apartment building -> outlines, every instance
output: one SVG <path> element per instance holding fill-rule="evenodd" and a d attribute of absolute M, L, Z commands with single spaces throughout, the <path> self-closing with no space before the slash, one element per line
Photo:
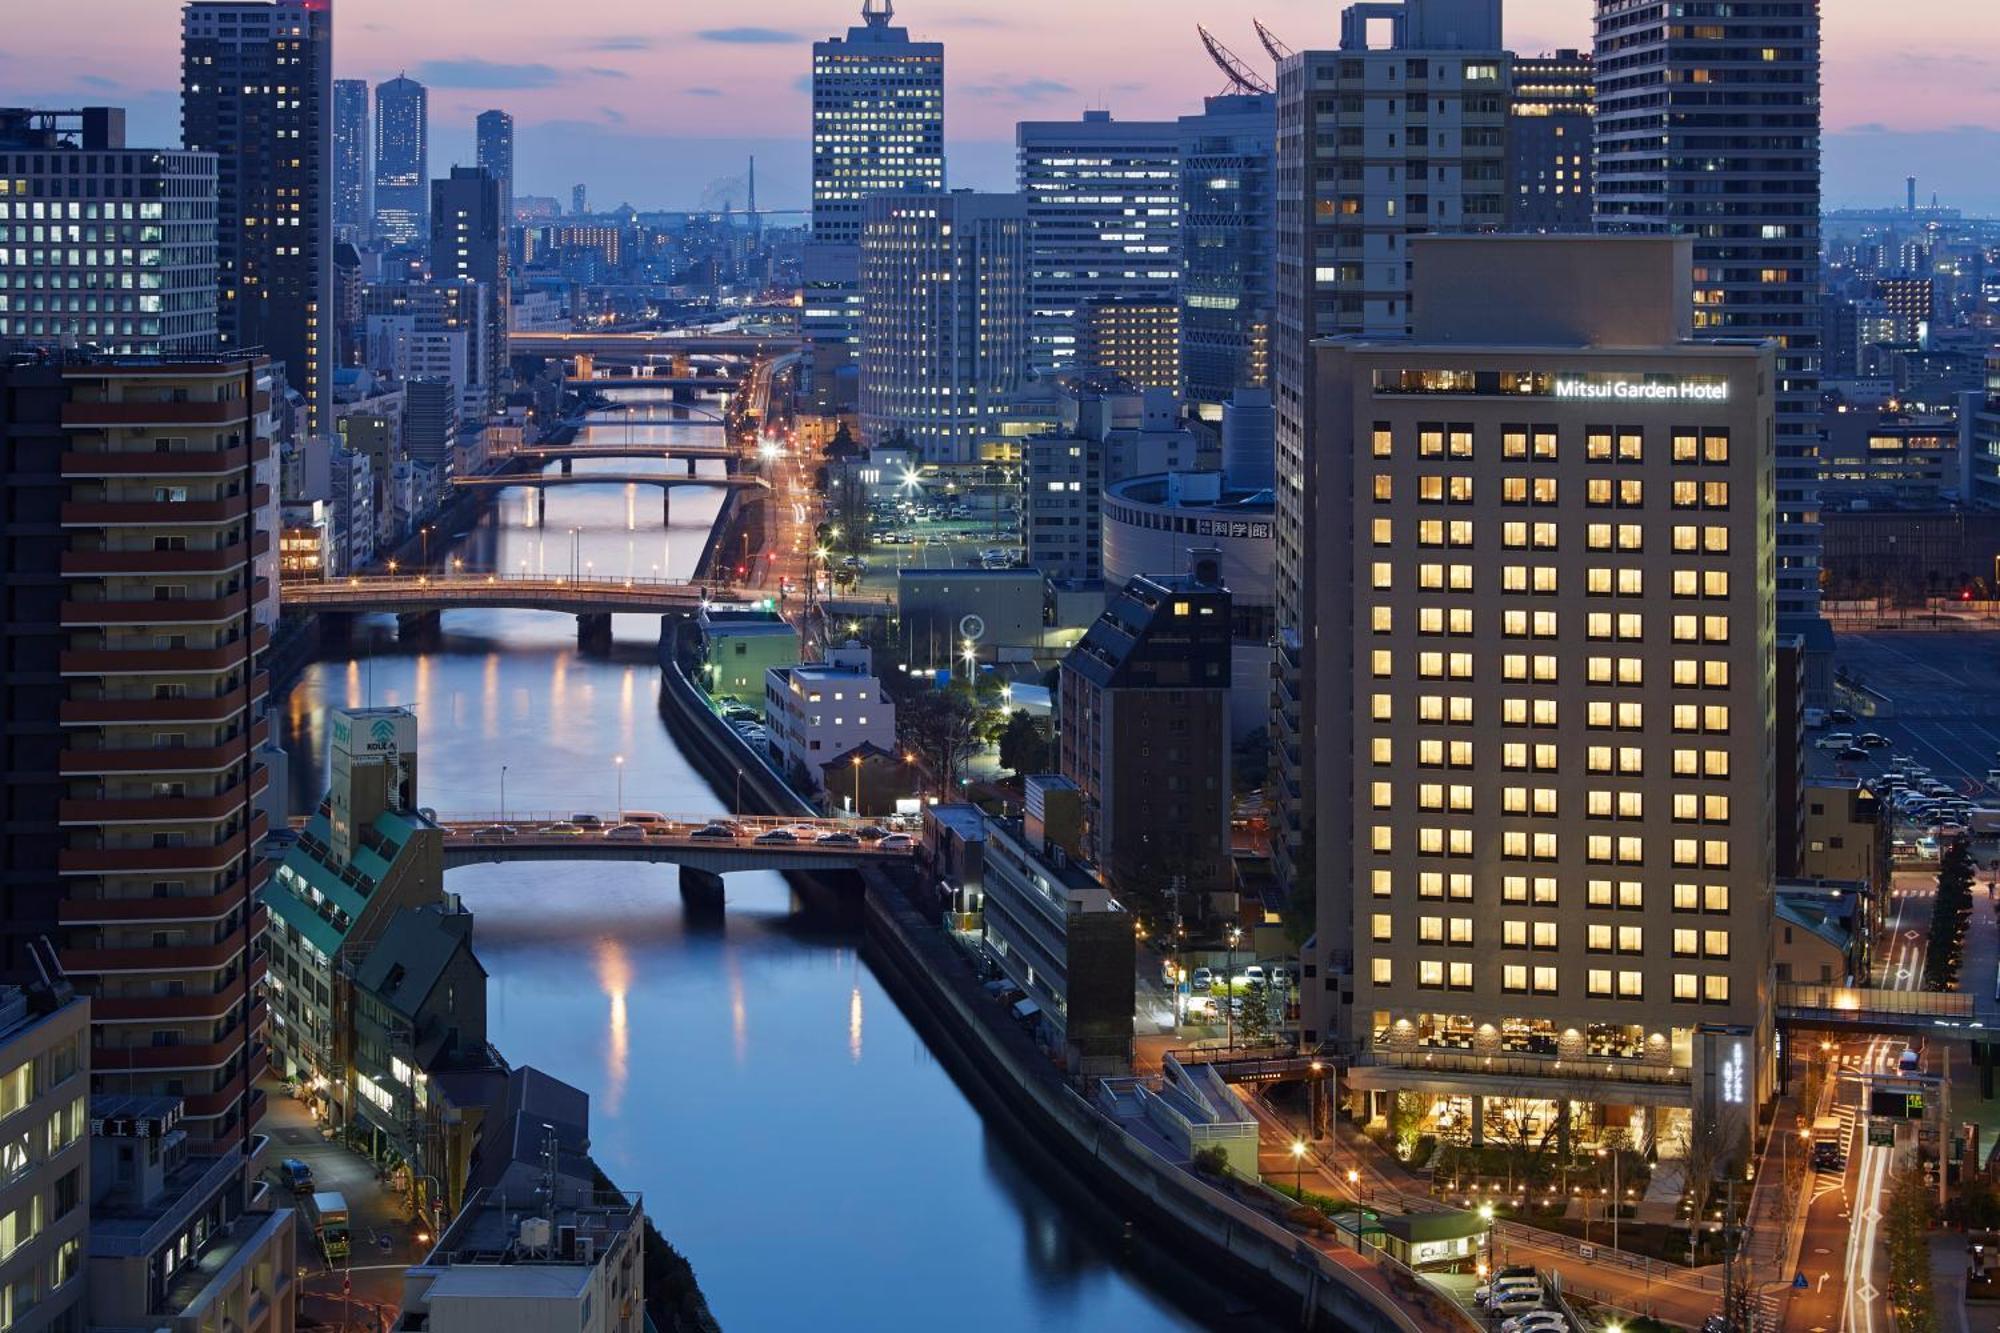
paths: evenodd
<path fill-rule="evenodd" d="M 1348 1091 L 1363 1116 L 1381 1116 L 1396 1092 L 1421 1093 L 1429 1127 L 1480 1142 L 1500 1114 L 1545 1131 L 1625 1131 L 1634 1145 L 1672 1158 L 1703 1125 L 1739 1136 L 1772 1086 L 1770 995 L 1774 803 L 1774 355 L 1766 343 L 1691 341 L 1691 242 L 1664 238 L 1436 238 L 1412 241 L 1414 331 L 1407 339 L 1335 339 L 1315 346 L 1318 433 L 1310 444 L 1325 520 L 1309 538 L 1322 648 L 1315 667 L 1323 707 L 1314 741 L 1319 866 L 1318 955 L 1307 981 L 1307 1040 L 1344 1033 L 1356 1050 Z"/>

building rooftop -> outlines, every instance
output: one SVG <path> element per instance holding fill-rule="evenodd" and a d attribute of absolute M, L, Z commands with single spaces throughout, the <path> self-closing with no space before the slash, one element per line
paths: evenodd
<path fill-rule="evenodd" d="M 965 842 L 983 842 L 986 836 L 987 816 L 978 806 L 967 803 L 945 803 L 927 807 L 926 814 Z"/>
<path fill-rule="evenodd" d="M 331 836 L 329 804 L 325 801 L 299 833 L 298 842 L 288 850 L 264 897 L 268 906 L 328 958 L 338 954 L 354 921 L 358 920 L 372 895 L 416 832 L 430 825 L 420 813 L 387 809 L 370 824 L 356 831 L 352 858 L 344 865 L 337 865 L 327 839 Z M 305 890 L 317 891 L 319 903 L 309 901 Z"/>
<path fill-rule="evenodd" d="M 1057 849 L 1054 855 L 1037 849 L 1027 835 L 1023 820 L 1017 817 L 1001 817 L 987 816 L 988 831 L 1013 843 L 1051 880 L 1064 889 L 1076 894 L 1107 894 L 1108 890 L 1092 868 Z"/>
<path fill-rule="evenodd" d="M 355 985 L 374 994 L 401 1016 L 413 1020 L 460 948 L 469 940 L 472 920 L 470 913 L 434 906 L 398 910 L 366 958 L 356 968 Z"/>
<path fill-rule="evenodd" d="M 1159 473 L 1129 478 L 1106 487 L 1108 495 L 1136 503 L 1169 507 L 1184 510 L 1248 517 L 1269 517 L 1275 510 L 1274 492 L 1270 488 L 1254 489 L 1229 488 L 1225 482 L 1217 499 L 1206 500 L 1175 492 L 1171 473 Z"/>
<path fill-rule="evenodd" d="M 513 1199 L 486 1189 L 476 1193 L 445 1232 L 423 1266 L 456 1268 L 467 1265 L 552 1266 L 590 1267 L 573 1250 L 565 1251 L 563 1243 L 572 1227 L 577 1240 L 590 1239 L 596 1256 L 604 1254 L 618 1237 L 639 1225 L 642 1212 L 637 1196 L 591 1191 L 588 1197 L 569 1197 L 575 1192 L 559 1187 L 553 1203 L 526 1196 Z M 534 1221 L 547 1221 L 547 1240 L 537 1236 Z"/>
<path fill-rule="evenodd" d="M 543 1299 L 550 1298 L 580 1298 L 589 1288 L 592 1270 L 581 1265 L 512 1264 L 508 1265 L 467 1264 L 452 1267 L 436 1279 L 426 1294 L 426 1299 L 433 1302 L 454 1297 Z"/>

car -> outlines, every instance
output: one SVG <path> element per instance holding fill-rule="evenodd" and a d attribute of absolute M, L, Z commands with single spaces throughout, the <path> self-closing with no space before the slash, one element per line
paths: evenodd
<path fill-rule="evenodd" d="M 646 827 L 635 823 L 623 823 L 605 830 L 603 835 L 606 841 L 631 842 L 642 842 L 646 839 L 648 831 Z"/>
<path fill-rule="evenodd" d="M 877 844 L 878 850 L 885 851 L 910 851 L 914 846 L 914 841 L 908 834 L 898 833 L 893 833 L 881 838 Z"/>
<path fill-rule="evenodd" d="M 592 830 L 602 828 L 605 821 L 598 815 L 590 813 L 577 813 L 570 816 L 568 822 L 575 825 L 579 828 Z"/>
<path fill-rule="evenodd" d="M 1922 1063 L 1918 1052 L 1913 1048 L 1906 1047 L 1898 1057 L 1897 1065 L 1899 1072 L 1907 1073 L 1917 1071 Z"/>
<path fill-rule="evenodd" d="M 1523 1278 L 1539 1280 L 1539 1273 L 1536 1267 L 1530 1264 L 1515 1264 L 1501 1267 L 1494 1275 L 1494 1282 L 1500 1283 L 1506 1280 Z"/>
<path fill-rule="evenodd" d="M 733 840 L 738 836 L 737 831 L 721 823 L 710 823 L 691 831 L 688 836 L 695 839 Z"/>
<path fill-rule="evenodd" d="M 727 721 L 736 722 L 756 722 L 762 720 L 757 712 L 742 704 L 732 704 L 723 706 L 722 715 Z"/>
<path fill-rule="evenodd" d="M 1829 734 L 1818 739 L 1815 743 L 1816 747 L 1823 750 L 1837 750 L 1849 747 L 1854 744 L 1854 738 L 1851 732 L 1839 732 Z"/>
<path fill-rule="evenodd" d="M 773 828 L 757 834 L 752 840 L 755 845 L 790 845 L 798 843 L 798 839 L 789 829 Z"/>
<path fill-rule="evenodd" d="M 314 1178 L 312 1169 L 308 1164 L 296 1158 L 286 1158 L 281 1162 L 278 1171 L 281 1182 L 294 1194 L 311 1194 L 314 1188 Z"/>
<path fill-rule="evenodd" d="M 1260 965 L 1253 964 L 1246 967 L 1242 978 L 1252 991 L 1261 991 L 1267 983 L 1267 975 L 1265 969 Z"/>
<path fill-rule="evenodd" d="M 516 836 L 517 832 L 513 827 L 502 824 L 495 824 L 474 829 L 471 835 L 474 841 L 497 841 L 510 839 Z"/>
<path fill-rule="evenodd" d="M 1849 762 L 1867 762 L 1871 756 L 1868 751 L 1858 746 L 1849 746 L 1836 752 L 1835 757 L 1838 761 Z"/>
<path fill-rule="evenodd" d="M 1823 1143 L 1815 1146 L 1810 1166 L 1816 1171 L 1835 1171 L 1844 1169 L 1844 1157 L 1837 1145 L 1830 1143 Z"/>
<path fill-rule="evenodd" d="M 852 833 L 841 830 L 834 830 L 820 833 L 813 838 L 814 844 L 820 846 L 848 846 L 853 847 L 861 845 L 861 840 Z"/>
<path fill-rule="evenodd" d="M 873 824 L 863 824 L 851 830 L 858 839 L 867 842 L 878 841 L 889 835 L 887 830 Z"/>
<path fill-rule="evenodd" d="M 1541 1285 L 1537 1277 L 1524 1277 L 1501 1278 L 1497 1277 L 1488 1285 L 1475 1289 L 1474 1298 L 1476 1303 L 1492 1306 L 1498 1302 L 1517 1295 L 1526 1295 L 1538 1302 L 1541 1296 Z"/>
<path fill-rule="evenodd" d="M 573 822 L 557 822 L 542 827 L 537 832 L 543 836 L 580 837 L 585 835 L 585 829 Z"/>
<path fill-rule="evenodd" d="M 1489 1312 L 1500 1315 L 1517 1315 L 1543 1309 L 1543 1293 L 1537 1284 L 1532 1287 L 1515 1289 L 1498 1293 L 1488 1303 Z"/>
<path fill-rule="evenodd" d="M 1872 748 L 1887 747 L 1891 743 L 1888 738 L 1878 733 L 1864 733 L 1857 737 L 1857 742 L 1861 747 Z"/>
<path fill-rule="evenodd" d="M 1837 724 L 1851 724 L 1856 720 L 1853 714 L 1849 709 L 1839 708 L 1828 709 L 1827 715 L 1829 722 Z"/>
<path fill-rule="evenodd" d="M 1190 977 L 1190 987 L 1193 994 L 1205 994 L 1211 989 L 1213 978 L 1212 968 L 1204 967 L 1196 967 Z"/>
<path fill-rule="evenodd" d="M 674 836 L 678 831 L 677 826 L 668 820 L 657 823 L 647 823 L 642 826 L 647 838 L 662 838 Z"/>
<path fill-rule="evenodd" d="M 1559 1311 L 1549 1310 L 1536 1310 L 1507 1319 L 1500 1325 L 1501 1333 L 1566 1333 L 1569 1327 L 1567 1317 Z"/>

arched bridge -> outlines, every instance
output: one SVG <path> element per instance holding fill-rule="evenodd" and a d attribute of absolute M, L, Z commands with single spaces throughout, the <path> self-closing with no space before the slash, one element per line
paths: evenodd
<path fill-rule="evenodd" d="M 337 613 L 394 613 L 405 616 L 422 615 L 458 608 L 547 610 L 589 616 L 629 613 L 688 613 L 697 610 L 706 600 L 727 599 L 730 589 L 718 583 L 698 584 L 681 580 L 627 579 L 574 579 L 473 574 L 447 578 L 418 575 L 357 577 L 319 582 L 286 583 L 281 586 L 281 605 L 287 608 Z"/>

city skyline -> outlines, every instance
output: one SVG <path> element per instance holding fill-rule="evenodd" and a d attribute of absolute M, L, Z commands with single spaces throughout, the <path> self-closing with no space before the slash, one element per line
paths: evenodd
<path fill-rule="evenodd" d="M 379 83 L 405 73 L 431 88 L 437 169 L 474 162 L 474 117 L 500 106 L 518 118 L 520 194 L 560 194 L 581 177 L 605 206 L 688 207 L 719 202 L 716 179 L 740 175 L 751 152 L 760 156 L 760 192 L 767 207 L 794 208 L 806 202 L 809 46 L 856 21 L 860 6 L 850 0 L 772 0 L 749 25 L 724 17 L 666 23 L 648 6 L 617 0 L 571 18 L 568 35 L 553 41 L 530 10 L 470 13 L 470 0 L 443 0 L 415 9 L 378 0 L 340 0 L 336 8 L 336 76 Z M 1079 15 L 1039 0 L 998 17 L 950 0 L 911 0 L 896 15 L 915 37 L 953 44 L 948 81 L 950 184 L 983 190 L 1010 187 L 1014 122 L 1074 117 L 1087 107 L 1108 107 L 1121 119 L 1167 118 L 1191 112 L 1222 84 L 1192 30 L 1203 22 L 1256 68 L 1268 63 L 1245 14 L 1190 0 L 1148 6 L 1143 26 L 1124 0 Z M 1895 203 L 1906 172 L 1963 208 L 2000 213 L 2000 184 L 1949 177 L 1950 164 L 2000 144 L 2000 34 L 2000 17 L 1926 9 L 1890 15 L 1858 0 L 1825 0 L 1826 205 L 1832 208 Z M 171 142 L 179 129 L 172 68 L 157 58 L 178 25 L 178 6 L 150 0 L 99 0 L 86 23 L 39 23 L 0 52 L 0 72 L 24 102 L 43 105 L 118 104 L 130 107 L 135 138 Z M 1590 7 L 1581 0 L 1516 0 L 1508 9 L 1505 39 L 1520 54 L 1591 45 Z M 1334 9 L 1292 0 L 1266 0 L 1254 13 L 1297 50 L 1336 44 Z M 1118 49 L 1139 76 L 1112 82 L 1103 71 L 1103 52 Z M 660 184 L 662 159 L 680 165 L 681 183 Z"/>

